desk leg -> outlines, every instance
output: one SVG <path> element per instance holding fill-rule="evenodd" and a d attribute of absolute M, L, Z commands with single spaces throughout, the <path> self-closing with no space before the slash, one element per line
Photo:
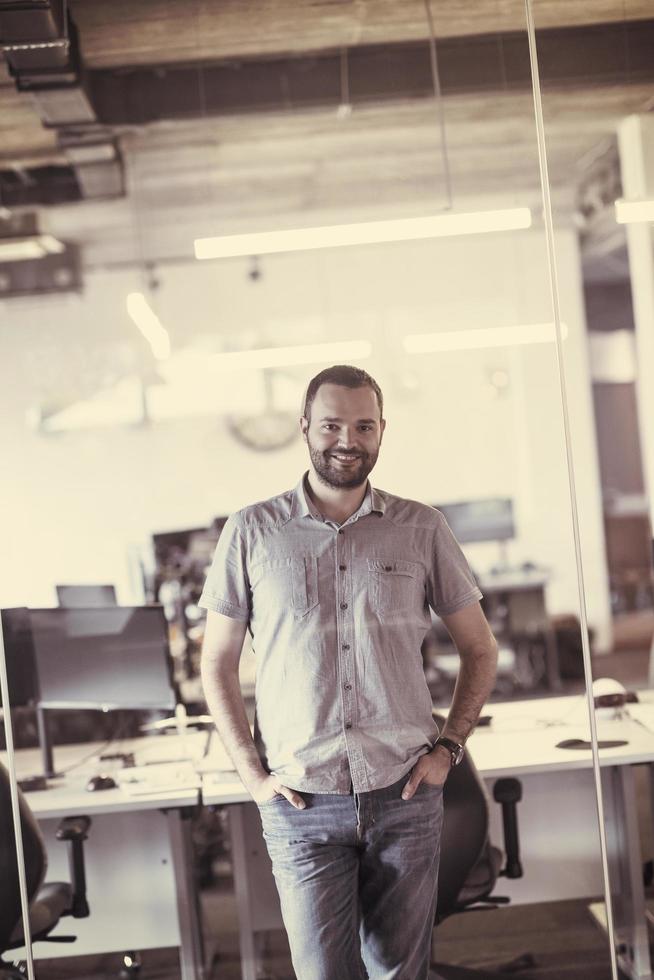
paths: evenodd
<path fill-rule="evenodd" d="M 651 976 L 645 897 L 642 873 L 642 857 L 640 845 L 637 815 L 634 771 L 631 765 L 609 767 L 602 770 L 602 788 L 604 803 L 611 891 L 619 967 L 633 980 L 649 980 Z"/>
<path fill-rule="evenodd" d="M 233 876 L 239 927 L 239 936 L 242 980 L 256 980 L 258 963 L 257 948 L 251 911 L 253 905 L 251 893 L 251 884 L 248 864 L 244 812 L 245 804 L 235 804 L 228 807 L 230 830 Z"/>
<path fill-rule="evenodd" d="M 184 815 L 178 810 L 170 810 L 165 813 L 169 829 L 175 878 L 180 937 L 180 958 L 181 980 L 204 980 L 203 952 L 203 945 L 200 921 L 199 899 L 193 876 L 193 860 L 190 827 L 190 817 Z"/>

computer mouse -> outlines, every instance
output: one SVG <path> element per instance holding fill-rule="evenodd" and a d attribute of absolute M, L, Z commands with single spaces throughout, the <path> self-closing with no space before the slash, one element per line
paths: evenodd
<path fill-rule="evenodd" d="M 97 775 L 90 779 L 86 786 L 86 791 L 93 792 L 115 788 L 117 785 L 116 781 L 111 776 L 105 775 Z"/>
<path fill-rule="evenodd" d="M 569 738 L 556 743 L 556 748 L 571 749 L 591 748 L 591 743 L 580 738 Z"/>
<path fill-rule="evenodd" d="M 592 747 L 592 742 L 578 738 L 571 738 L 556 743 L 556 748 L 571 749 L 586 749 L 590 750 Z M 597 743 L 598 750 L 604 749 L 622 747 L 628 744 L 628 740 L 624 739 L 600 739 Z"/>

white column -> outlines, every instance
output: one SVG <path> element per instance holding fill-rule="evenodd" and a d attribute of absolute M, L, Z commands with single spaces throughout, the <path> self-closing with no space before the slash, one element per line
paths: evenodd
<path fill-rule="evenodd" d="M 636 384 L 640 433 L 645 485 L 649 500 L 650 518 L 654 524 L 654 224 L 645 222 L 626 224 L 630 273 L 636 332 L 637 364 Z M 626 116 L 617 129 L 624 198 L 628 200 L 654 199 L 654 114 Z"/>

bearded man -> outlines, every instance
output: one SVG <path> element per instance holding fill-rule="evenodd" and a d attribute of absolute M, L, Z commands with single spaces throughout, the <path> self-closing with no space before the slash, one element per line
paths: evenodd
<path fill-rule="evenodd" d="M 451 766 L 457 763 L 495 679 L 497 648 L 479 603 L 482 594 L 442 514 L 435 508 L 370 487 L 368 477 L 376 462 L 385 428 L 382 393 L 376 381 L 360 368 L 340 365 L 322 371 L 308 384 L 300 426 L 309 451 L 310 467 L 293 490 L 239 511 L 224 526 L 200 604 L 209 611 L 201 664 L 205 695 L 222 740 L 260 811 L 297 980 L 427 980 L 436 901 L 443 787 Z M 447 723 L 439 733 L 422 667 L 421 642 L 430 626 L 430 607 L 442 618 L 460 654 L 461 666 Z M 257 657 L 255 730 L 252 738 L 238 679 L 238 664 L 247 628 Z"/>

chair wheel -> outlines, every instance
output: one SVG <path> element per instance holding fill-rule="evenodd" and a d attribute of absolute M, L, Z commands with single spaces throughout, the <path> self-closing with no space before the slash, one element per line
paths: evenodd
<path fill-rule="evenodd" d="M 140 977 L 142 964 L 141 958 L 139 952 L 127 952 L 123 954 L 123 964 L 118 975 L 119 980 L 131 980 Z"/>

